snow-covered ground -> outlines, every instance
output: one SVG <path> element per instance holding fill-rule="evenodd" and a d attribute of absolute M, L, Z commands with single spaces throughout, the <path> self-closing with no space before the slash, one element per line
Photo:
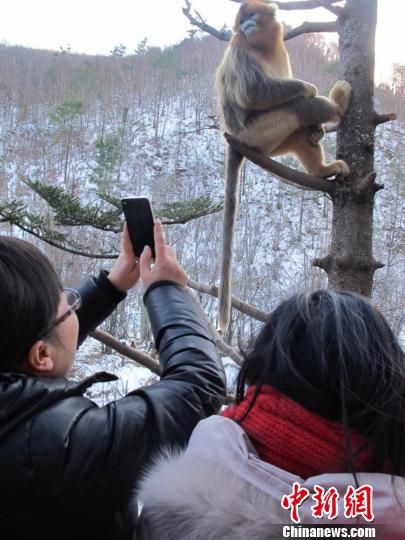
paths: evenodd
<path fill-rule="evenodd" d="M 85 395 L 101 406 L 124 396 L 129 392 L 137 388 L 157 382 L 160 379 L 148 369 L 139 365 L 117 353 L 109 354 L 103 353 L 103 348 L 102 344 L 92 338 L 88 338 L 80 348 L 76 356 L 76 361 L 70 377 L 79 380 L 100 371 L 105 371 L 116 375 L 120 378 L 116 381 L 96 384 L 89 389 Z M 234 390 L 234 384 L 238 371 L 238 367 L 230 358 L 226 357 L 223 361 L 227 377 L 228 389 L 232 393 Z"/>

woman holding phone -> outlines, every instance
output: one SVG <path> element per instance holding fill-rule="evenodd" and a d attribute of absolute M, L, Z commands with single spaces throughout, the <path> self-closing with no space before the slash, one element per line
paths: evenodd
<path fill-rule="evenodd" d="M 2 331 L 0 337 L 0 476 L 1 486 L 0 529 L 4 538 L 73 539 L 131 539 L 137 517 L 135 491 L 140 474 L 155 452 L 163 446 L 185 444 L 198 421 L 218 411 L 225 393 L 225 383 L 222 365 L 204 318 L 186 290 L 187 275 L 177 261 L 173 250 L 166 244 L 161 224 L 157 221 L 154 227 L 156 258 L 152 266 L 151 248 L 145 247 L 139 261 L 135 258 L 126 226 L 123 231 L 120 255 L 110 273 L 102 271 L 97 278 L 87 278 L 77 290 L 64 289 L 50 262 L 37 248 L 19 239 L 0 236 L 0 318 Z M 154 385 L 134 389 L 121 399 L 100 407 L 83 395 L 92 384 L 116 378 L 103 372 L 77 383 L 66 378 L 73 363 L 76 349 L 91 331 L 107 317 L 138 281 L 140 276 L 146 290 L 144 298 L 161 364 L 161 380 Z"/>

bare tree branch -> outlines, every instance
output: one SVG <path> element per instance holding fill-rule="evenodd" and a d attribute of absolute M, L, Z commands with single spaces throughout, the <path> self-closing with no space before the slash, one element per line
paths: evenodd
<path fill-rule="evenodd" d="M 382 262 L 376 261 L 373 256 L 369 259 L 366 259 L 357 257 L 350 254 L 351 255 L 344 255 L 335 257 L 335 262 L 338 267 L 342 269 L 353 268 L 353 267 L 359 272 L 366 272 L 371 268 L 374 270 L 385 267 L 385 266 Z"/>
<path fill-rule="evenodd" d="M 241 366 L 243 362 L 242 356 L 234 349 L 224 341 L 213 324 L 209 319 L 208 321 L 208 325 L 213 335 L 214 343 L 218 348 L 225 356 L 229 357 L 239 366 Z"/>
<path fill-rule="evenodd" d="M 322 7 L 327 10 L 339 17 L 344 11 L 344 7 L 332 5 L 336 3 L 337 2 L 331 2 L 328 0 L 318 0 L 318 5 L 319 3 L 321 8 Z"/>
<path fill-rule="evenodd" d="M 309 33 L 338 32 L 338 26 L 337 21 L 331 21 L 329 22 L 304 22 L 299 26 L 290 30 L 287 30 L 283 37 L 285 41 L 296 37 L 303 34 Z"/>
<path fill-rule="evenodd" d="M 314 258 L 312 261 L 312 266 L 321 268 L 322 269 L 326 272 L 328 272 L 331 267 L 332 263 L 332 259 L 330 255 L 320 258 Z"/>
<path fill-rule="evenodd" d="M 232 36 L 232 32 L 228 30 L 219 30 L 208 24 L 205 20 L 196 10 L 194 16 L 191 12 L 191 4 L 189 0 L 185 0 L 186 6 L 182 11 L 192 25 L 197 27 L 201 30 L 223 41 L 229 41 Z M 289 40 L 302 34 L 315 32 L 319 33 L 326 32 L 337 32 L 338 28 L 337 21 L 331 21 L 327 22 L 304 22 L 298 27 L 286 31 L 284 35 L 284 40 Z M 290 10 L 297 9 L 312 9 L 322 7 L 338 15 L 342 12 L 342 7 L 331 5 L 335 3 L 329 0 L 311 0 L 313 1 L 291 2 L 284 3 L 278 2 L 273 2 L 278 5 L 280 9 Z M 239 3 L 243 0 L 231 0 Z"/>
<path fill-rule="evenodd" d="M 243 362 L 242 356 L 234 349 L 224 341 L 212 322 L 207 315 L 201 304 L 198 300 L 194 295 L 190 293 L 190 297 L 198 307 L 205 319 L 212 334 L 214 342 L 218 349 L 224 353 L 224 355 L 229 357 L 237 363 L 240 367 Z M 188 284 L 191 288 L 190 280 Z"/>
<path fill-rule="evenodd" d="M 397 115 L 394 113 L 380 114 L 376 112 L 374 112 L 374 119 L 375 125 L 377 125 L 391 121 L 393 121 L 397 119 Z"/>
<path fill-rule="evenodd" d="M 376 193 L 380 190 L 384 189 L 384 184 L 380 184 L 375 182 L 376 176 L 377 176 L 375 172 L 371 172 L 363 178 L 358 181 L 353 187 L 353 192 L 357 197 L 361 197 L 368 193 L 371 190 L 372 193 Z"/>
<path fill-rule="evenodd" d="M 370 172 L 367 176 L 361 179 L 354 185 L 353 185 L 352 189 L 356 196 L 357 195 L 361 195 L 367 192 L 371 187 L 374 183 L 377 176 L 375 172 Z"/>
<path fill-rule="evenodd" d="M 227 133 L 224 136 L 230 146 L 235 150 L 251 161 L 258 165 L 262 168 L 270 172 L 281 180 L 287 183 L 291 183 L 296 187 L 302 189 L 306 189 L 324 192 L 332 195 L 335 190 L 335 185 L 334 181 L 329 180 L 313 175 L 300 172 L 285 166 L 269 158 L 255 149 L 241 143 L 236 139 Z"/>
<path fill-rule="evenodd" d="M 189 0 L 185 0 L 186 6 L 182 9 L 183 13 L 188 19 L 192 25 L 197 27 L 206 32 L 223 41 L 229 41 L 231 37 L 232 33 L 228 30 L 218 30 L 211 26 L 207 24 L 203 18 L 196 12 L 198 19 L 191 14 L 191 4 Z"/>
<path fill-rule="evenodd" d="M 95 330 L 89 333 L 90 336 L 111 348 L 117 352 L 132 360 L 133 360 L 147 368 L 155 374 L 160 375 L 160 368 L 159 363 L 150 356 L 143 352 L 137 350 L 121 342 L 105 331 L 99 330 Z"/>
<path fill-rule="evenodd" d="M 385 264 L 383 262 L 375 260 L 374 263 L 374 268 L 375 270 L 380 269 L 385 267 Z"/>
<path fill-rule="evenodd" d="M 371 187 L 371 188 L 374 194 L 375 193 L 385 188 L 385 186 L 384 184 L 374 183 Z"/>
<path fill-rule="evenodd" d="M 355 257 L 352 255 L 348 255 L 334 256 L 328 255 L 322 258 L 316 258 L 312 260 L 312 265 L 320 268 L 328 272 L 331 268 L 334 261 L 335 265 L 341 269 L 353 268 L 360 272 L 365 272 L 372 268 L 374 270 L 385 267 L 384 263 L 377 261 L 373 258 L 366 260 Z"/>
<path fill-rule="evenodd" d="M 108 333 L 100 330 L 95 330 L 89 334 L 89 335 L 129 359 L 137 362 L 147 368 L 156 375 L 160 376 L 161 372 L 159 363 L 147 354 L 132 348 L 122 343 Z M 223 352 L 225 352 L 226 356 L 230 356 L 238 365 L 241 365 L 242 359 L 233 349 L 223 342 L 224 346 L 225 346 Z M 235 402 L 235 396 L 231 394 L 227 394 L 225 401 L 225 404 L 229 404 Z M 221 347 L 217 344 L 218 348 Z"/>
<path fill-rule="evenodd" d="M 397 120 L 397 116 L 395 113 L 391 113 L 381 114 L 374 111 L 374 122 L 376 126 L 384 123 Z M 337 130 L 338 124 L 327 124 L 324 128 L 327 133 L 336 132 Z"/>
<path fill-rule="evenodd" d="M 334 5 L 341 2 L 341 0 L 302 0 L 300 1 L 288 1 L 284 2 L 276 1 L 274 2 L 280 10 L 292 11 L 290 10 L 310 10 L 320 8 L 328 9 L 334 13 L 339 9 L 339 13 L 344 9 L 339 6 Z"/>
<path fill-rule="evenodd" d="M 259 321 L 266 322 L 267 318 L 267 314 L 260 310 L 245 302 L 234 296 L 232 296 L 231 301 L 232 306 L 239 311 Z M 190 279 L 188 283 L 189 287 L 200 292 L 208 294 L 218 298 L 218 287 L 198 282 L 194 280 Z"/>
<path fill-rule="evenodd" d="M 269 2 L 276 4 L 279 9 L 288 11 L 295 10 L 308 10 L 320 8 L 324 8 L 336 14 L 341 12 L 343 8 L 339 6 L 334 6 L 343 0 L 306 0 L 286 2 L 282 2 L 273 0 L 269 0 Z M 241 3 L 245 0 L 230 0 L 237 3 Z"/>

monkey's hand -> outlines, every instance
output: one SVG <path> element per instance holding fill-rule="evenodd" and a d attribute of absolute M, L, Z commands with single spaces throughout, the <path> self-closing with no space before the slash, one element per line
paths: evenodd
<path fill-rule="evenodd" d="M 317 146 L 325 134 L 325 130 L 321 123 L 317 125 L 311 126 L 309 128 L 308 140 L 312 146 Z"/>
<path fill-rule="evenodd" d="M 253 78 L 245 84 L 243 95 L 234 94 L 234 101 L 243 109 L 258 111 L 267 110 L 280 106 L 299 97 L 307 98 L 316 96 L 318 91 L 316 86 L 303 80 L 295 79 L 274 79 L 264 76 L 258 80 Z"/>

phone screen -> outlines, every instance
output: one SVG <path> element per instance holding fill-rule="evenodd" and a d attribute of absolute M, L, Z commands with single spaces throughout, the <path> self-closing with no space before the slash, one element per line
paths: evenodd
<path fill-rule="evenodd" d="M 144 197 L 130 197 L 122 199 L 122 206 L 126 221 L 130 238 L 133 246 L 134 252 L 136 257 L 140 257 L 143 250 L 147 244 L 152 250 L 152 256 L 155 257 L 154 238 L 153 230 L 154 224 L 154 216 L 148 199 Z"/>

